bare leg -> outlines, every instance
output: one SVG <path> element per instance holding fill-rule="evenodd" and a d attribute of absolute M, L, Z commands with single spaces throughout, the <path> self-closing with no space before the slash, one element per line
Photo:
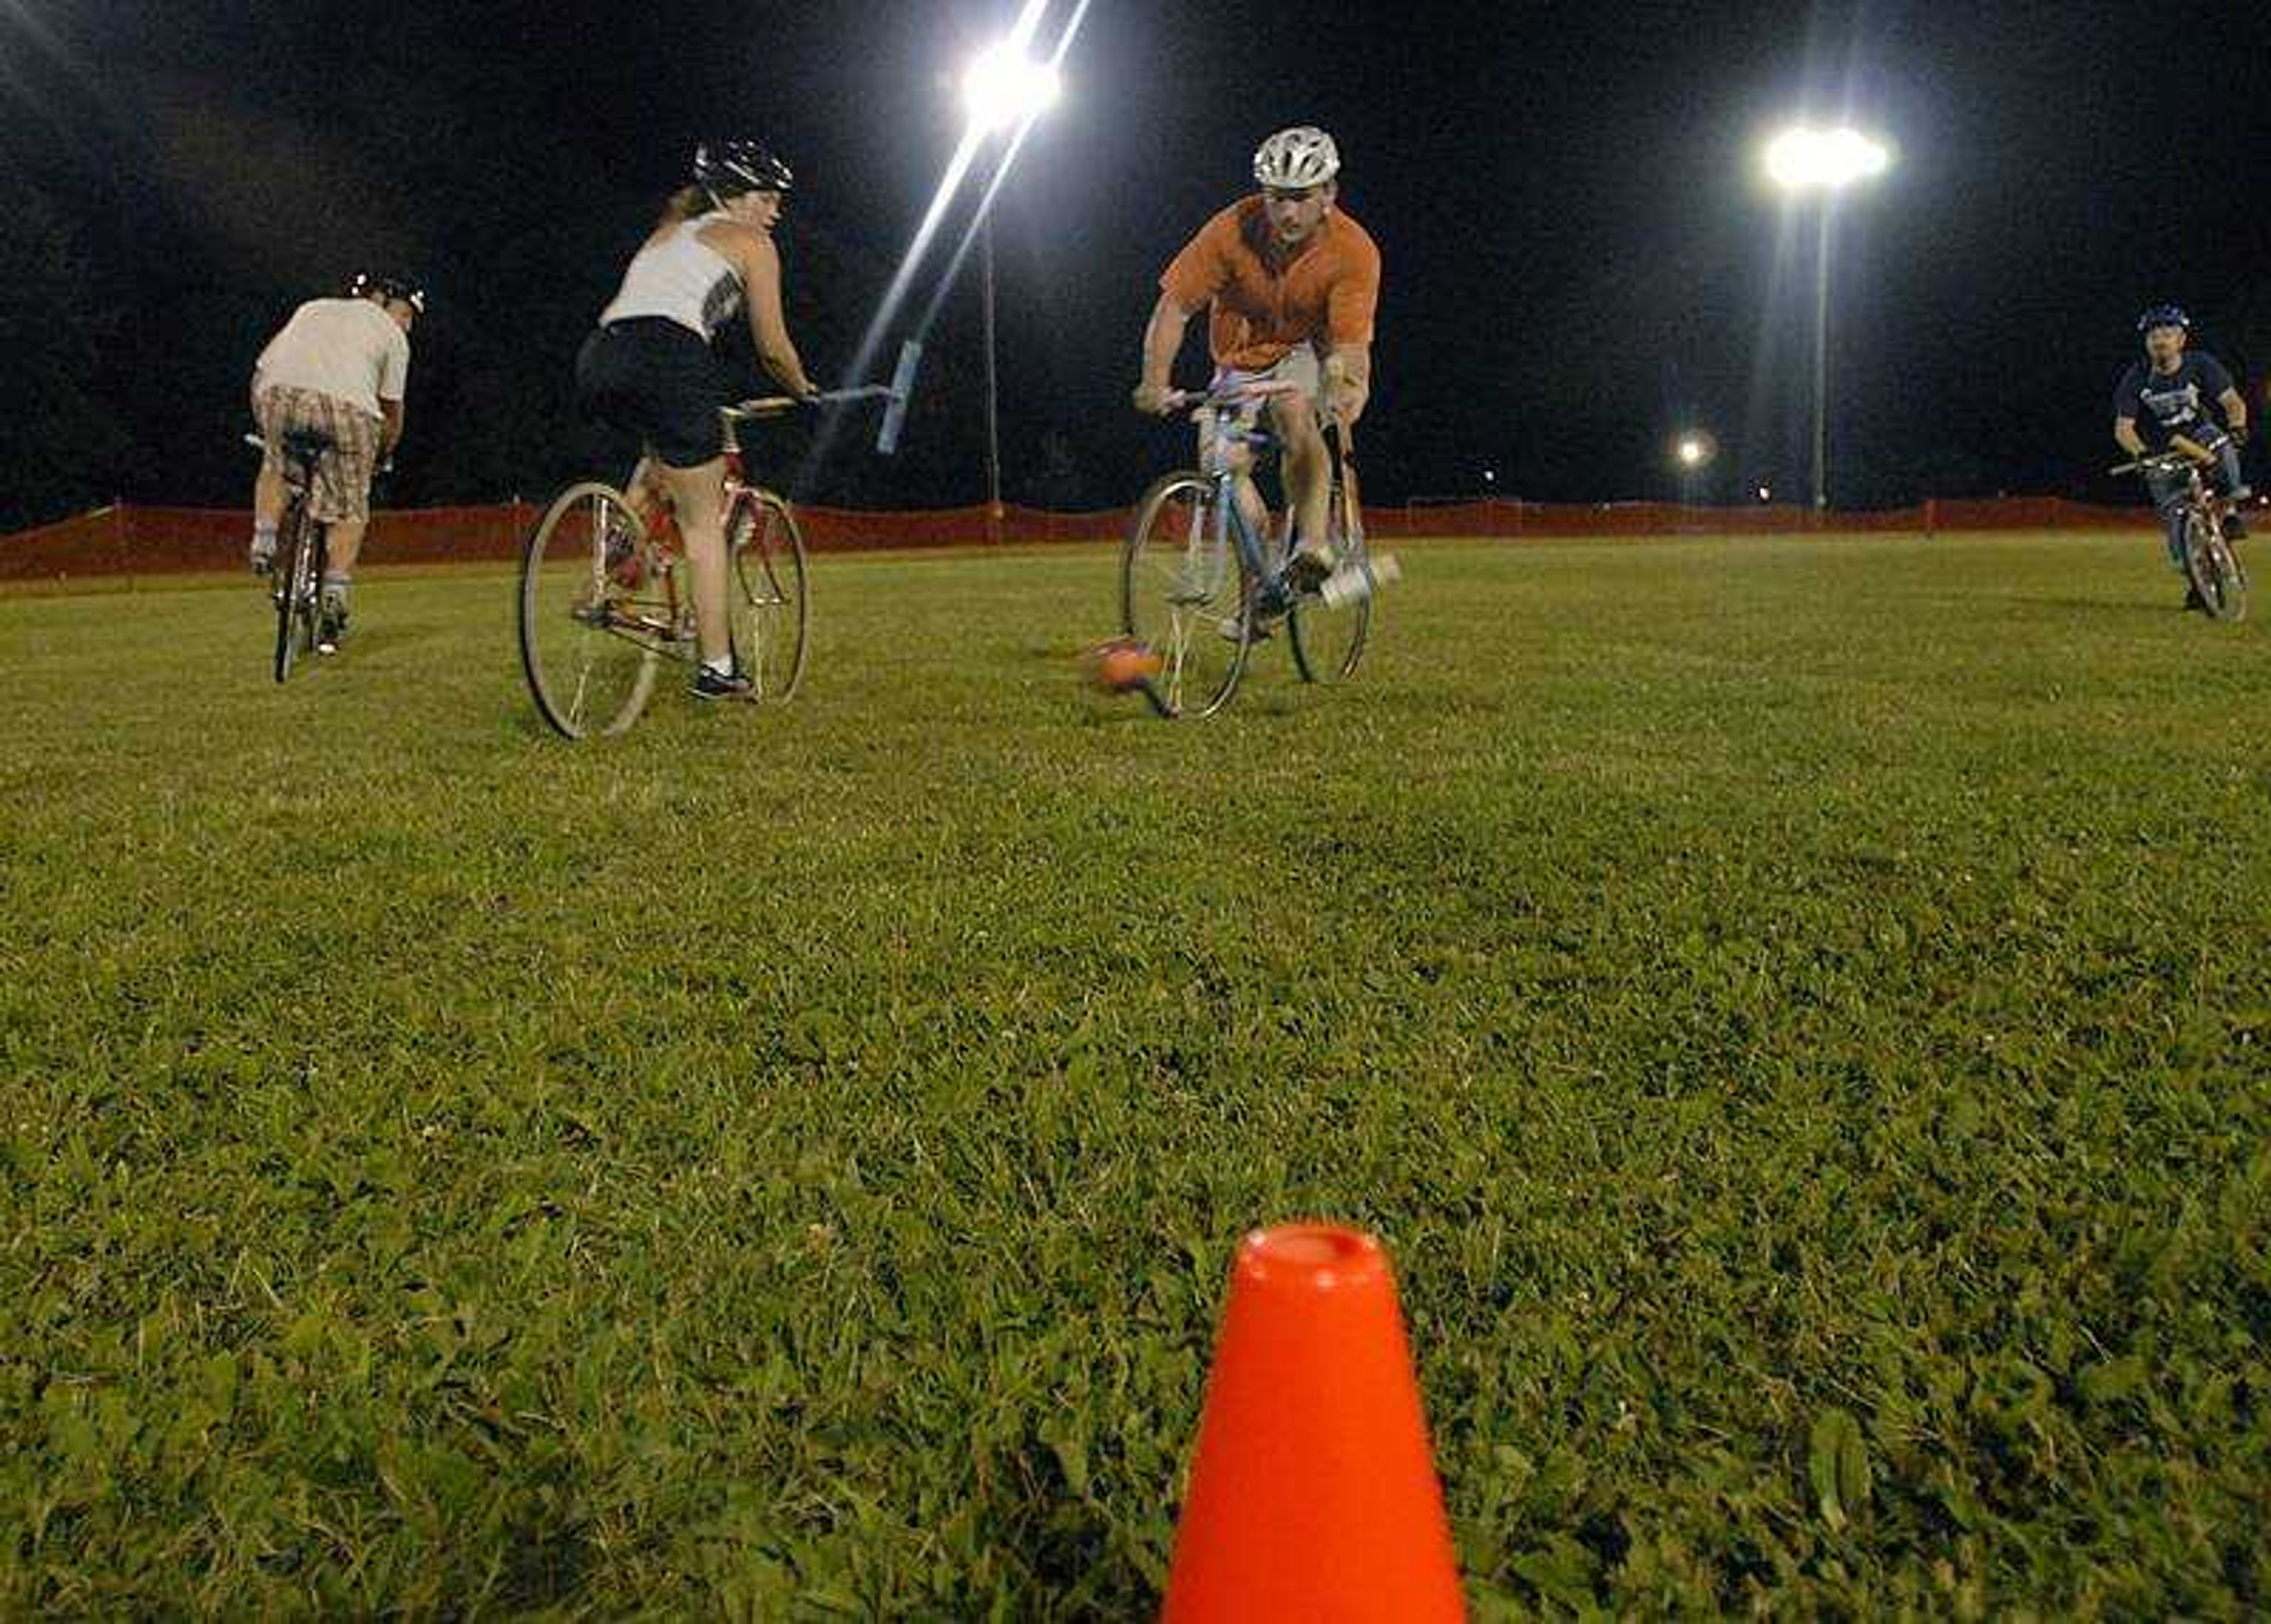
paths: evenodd
<path fill-rule="evenodd" d="M 368 520 L 355 521 L 336 521 L 328 525 L 325 541 L 326 578 L 344 580 L 351 577 L 368 525 Z"/>
<path fill-rule="evenodd" d="M 723 525 L 724 459 L 720 457 L 690 470 L 657 465 L 674 511 L 692 572 L 698 647 L 704 662 L 713 665 L 727 659 L 732 652 L 727 594 L 728 563 Z"/>
<path fill-rule="evenodd" d="M 1273 427 L 1284 449 L 1282 463 L 1289 504 L 1295 516 L 1295 545 L 1299 550 L 1322 555 L 1328 547 L 1331 466 L 1312 399 L 1304 392 L 1272 399 Z"/>
<path fill-rule="evenodd" d="M 1269 531 L 1270 513 L 1252 475 L 1253 455 L 1249 446 L 1235 443 L 1225 448 L 1222 463 L 1236 475 L 1232 488 L 1237 511 L 1255 538 L 1266 537 Z M 1198 436 L 1198 463 L 1201 469 L 1210 466 L 1211 429 L 1203 425 Z"/>
<path fill-rule="evenodd" d="M 272 530 L 279 525 L 287 503 L 287 492 L 282 474 L 264 462 L 256 480 L 253 506 L 256 529 Z"/>

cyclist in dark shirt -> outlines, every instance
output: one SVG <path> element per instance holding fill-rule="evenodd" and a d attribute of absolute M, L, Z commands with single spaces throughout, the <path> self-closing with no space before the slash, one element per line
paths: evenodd
<path fill-rule="evenodd" d="M 2207 352 L 2187 352 L 2191 323 L 2183 309 L 2167 304 L 2148 309 L 2138 320 L 2148 357 L 2128 368 L 2115 392 L 2113 438 L 2133 458 L 2169 450 L 2179 437 L 2197 446 L 2210 457 L 2214 479 L 2235 507 L 2226 524 L 2226 534 L 2237 540 L 2247 533 L 2237 506 L 2252 494 L 2245 480 L 2239 453 L 2249 430 L 2248 406 L 2227 369 Z M 2152 497 L 2168 528 L 2170 558 L 2183 569 L 2183 483 L 2174 477 L 2151 476 Z"/>

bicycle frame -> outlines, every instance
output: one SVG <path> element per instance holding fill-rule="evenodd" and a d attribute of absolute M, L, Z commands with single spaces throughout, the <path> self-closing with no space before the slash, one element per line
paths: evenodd
<path fill-rule="evenodd" d="M 2111 471 L 2117 473 L 2135 473 L 2149 481 L 2154 477 L 2180 476 L 2185 483 L 2179 500 L 2187 510 L 2212 522 L 2219 528 L 2230 508 L 2221 494 L 2211 488 L 2202 473 L 2203 464 L 2200 458 L 2180 450 L 2145 454 Z"/>
<path fill-rule="evenodd" d="M 666 493 L 652 476 L 640 477 L 647 466 L 643 458 L 622 489 L 644 519 L 650 557 L 641 568 L 642 576 L 651 573 L 658 586 L 654 597 L 610 600 L 607 629 L 637 640 L 660 639 L 664 644 L 656 651 L 675 659 L 689 658 L 678 645 L 692 638 L 692 602 L 678 590 L 679 564 L 686 556 L 684 541 Z M 756 540 L 755 552 L 768 585 L 776 594 L 787 595 L 778 574 L 779 546 L 773 529 L 759 521 L 767 504 L 786 508 L 786 499 L 748 478 L 738 432 L 741 422 L 775 415 L 795 402 L 766 400 L 721 410 L 723 468 L 720 511 L 722 532 L 730 539 L 746 519 Z M 605 597 L 605 582 L 594 579 L 595 599 Z M 837 391 L 857 399 L 855 391 Z"/>
<path fill-rule="evenodd" d="M 2172 525 L 2167 543 L 2172 561 L 2192 582 L 2195 607 L 2205 607 L 2213 618 L 2236 621 L 2244 615 L 2247 577 L 2225 533 L 2225 521 L 2233 510 L 2232 503 L 2203 476 L 2203 453 L 2196 444 L 2186 441 L 2177 449 L 2141 456 L 2112 470 L 2116 473 L 2135 473 L 2150 480 L 2183 479 L 2174 510 L 2163 510 L 2161 516 Z"/>
<path fill-rule="evenodd" d="M 279 528 L 278 551 L 282 567 L 276 573 L 270 596 L 279 619 L 272 666 L 276 682 L 285 682 L 294 665 L 299 639 L 313 648 L 321 581 L 328 562 L 329 524 L 312 514 L 311 504 L 318 466 L 330 450 L 311 451 L 287 436 L 280 450 L 287 502 Z M 265 437 L 248 433 L 245 442 L 266 452 Z"/>
<path fill-rule="evenodd" d="M 1203 409 L 1210 415 L 1206 440 L 1207 449 L 1201 472 L 1213 488 L 1215 516 L 1213 543 L 1219 556 L 1226 556 L 1226 548 L 1234 542 L 1243 563 L 1257 582 L 1274 583 L 1277 565 L 1269 556 L 1263 535 L 1257 535 L 1239 498 L 1241 487 L 1254 490 L 1257 504 L 1261 501 L 1258 488 L 1253 486 L 1248 470 L 1236 466 L 1235 448 L 1245 447 L 1257 462 L 1277 442 L 1268 430 L 1240 421 L 1243 413 L 1234 406 L 1219 405 Z"/>

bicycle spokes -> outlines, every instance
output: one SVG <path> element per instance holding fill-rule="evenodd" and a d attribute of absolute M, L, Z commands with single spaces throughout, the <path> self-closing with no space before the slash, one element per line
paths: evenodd
<path fill-rule="evenodd" d="M 554 727 L 569 737 L 622 731 L 636 719 L 652 689 L 657 660 L 679 641 L 681 619 L 674 577 L 638 515 L 619 492 L 596 483 L 572 487 L 553 503 L 531 533 L 523 560 L 520 627 L 524 667 L 540 711 Z"/>
<path fill-rule="evenodd" d="M 793 515 L 786 503 L 763 492 L 750 492 L 739 500 L 729 526 L 733 634 L 737 657 L 758 701 L 778 703 L 792 698 L 801 681 L 806 663 L 809 612 L 805 550 Z"/>
<path fill-rule="evenodd" d="M 1152 684 L 1162 707 L 1171 713 L 1209 713 L 1226 701 L 1239 679 L 1251 633 L 1251 580 L 1213 485 L 1197 474 L 1172 475 L 1155 485 L 1140 507 L 1122 558 L 1123 631 L 1156 651 L 1162 668 Z"/>

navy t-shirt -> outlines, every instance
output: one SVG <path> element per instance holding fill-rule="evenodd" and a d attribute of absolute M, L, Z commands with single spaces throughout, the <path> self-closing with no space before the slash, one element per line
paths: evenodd
<path fill-rule="evenodd" d="M 2124 376 L 2115 395 L 2115 416 L 2135 420 L 2141 437 L 2155 447 L 2165 447 L 2175 435 L 2193 438 L 2221 434 L 2225 427 L 2220 397 L 2234 387 L 2230 374 L 2214 356 L 2204 352 L 2186 352 L 2174 373 L 2158 372 L 2148 359 L 2133 364 Z"/>

